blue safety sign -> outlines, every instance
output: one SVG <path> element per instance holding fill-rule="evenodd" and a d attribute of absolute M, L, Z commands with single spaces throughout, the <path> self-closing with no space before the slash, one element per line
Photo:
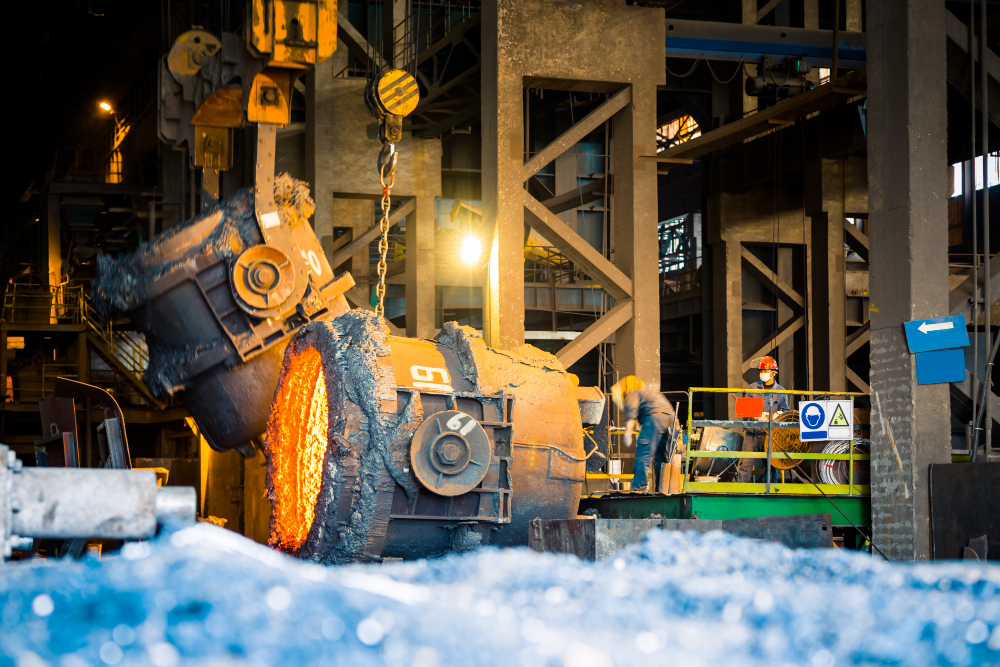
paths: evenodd
<path fill-rule="evenodd" d="M 824 440 L 828 439 L 827 426 L 827 419 L 825 401 L 805 401 L 799 403 L 800 421 L 800 437 L 802 441 L 811 440 Z"/>
<path fill-rule="evenodd" d="M 964 315 L 952 316 L 911 321 L 903 323 L 909 350 L 913 353 L 964 347 L 970 344 Z"/>
<path fill-rule="evenodd" d="M 942 350 L 923 352 L 916 354 L 916 375 L 918 384 L 935 384 L 940 383 L 963 382 L 967 379 L 966 363 L 964 351 L 960 349 L 948 349 Z"/>

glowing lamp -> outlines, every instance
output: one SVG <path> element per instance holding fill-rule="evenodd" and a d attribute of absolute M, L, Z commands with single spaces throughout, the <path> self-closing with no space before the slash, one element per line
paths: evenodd
<path fill-rule="evenodd" d="M 479 260 L 482 250 L 481 242 L 476 236 L 468 236 L 462 241 L 461 250 L 461 258 L 464 263 L 468 264 L 472 264 Z"/>

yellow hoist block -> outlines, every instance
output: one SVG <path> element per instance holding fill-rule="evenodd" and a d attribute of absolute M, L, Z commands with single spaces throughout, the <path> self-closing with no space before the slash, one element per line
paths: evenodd
<path fill-rule="evenodd" d="M 296 1 L 292 0 L 251 0 L 248 15 L 249 26 L 247 32 L 248 44 L 251 49 L 268 60 L 268 66 L 302 68 L 317 65 L 332 55 L 337 47 L 337 0 Z"/>
<path fill-rule="evenodd" d="M 253 123 L 270 123 L 278 125 L 286 125 L 290 122 L 291 110 L 290 106 L 291 100 L 292 70 L 275 67 L 268 67 L 257 74 L 253 80 L 247 103 L 247 121 Z"/>

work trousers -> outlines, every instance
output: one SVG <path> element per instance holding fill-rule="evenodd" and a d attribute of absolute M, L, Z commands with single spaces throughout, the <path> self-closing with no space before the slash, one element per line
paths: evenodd
<path fill-rule="evenodd" d="M 755 428 L 746 429 L 742 447 L 742 452 L 760 452 L 765 450 L 767 438 L 767 434 L 765 429 Z M 766 468 L 766 460 L 755 458 L 742 458 L 738 465 L 738 482 L 743 483 L 747 483 L 752 481 L 752 471 L 756 468 Z"/>
<path fill-rule="evenodd" d="M 652 418 L 647 418 L 642 423 L 637 442 L 633 470 L 634 475 L 631 487 L 634 491 L 646 490 L 651 480 L 655 480 L 662 464 L 666 462 L 667 448 L 672 425 L 672 417 L 669 421 Z M 651 463 L 653 467 L 653 474 L 648 474 Z M 649 490 L 654 492 L 655 488 Z"/>

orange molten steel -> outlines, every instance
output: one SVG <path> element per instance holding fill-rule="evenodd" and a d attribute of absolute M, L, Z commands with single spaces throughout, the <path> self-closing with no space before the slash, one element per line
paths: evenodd
<path fill-rule="evenodd" d="M 272 408 L 272 416 L 269 422 L 268 442 L 271 449 L 271 470 L 273 518 L 270 545 L 294 553 L 307 537 L 314 520 L 314 510 L 322 485 L 323 462 L 328 444 L 328 410 L 326 385 L 319 350 L 309 348 L 290 360 L 285 370 L 283 382 Z"/>

